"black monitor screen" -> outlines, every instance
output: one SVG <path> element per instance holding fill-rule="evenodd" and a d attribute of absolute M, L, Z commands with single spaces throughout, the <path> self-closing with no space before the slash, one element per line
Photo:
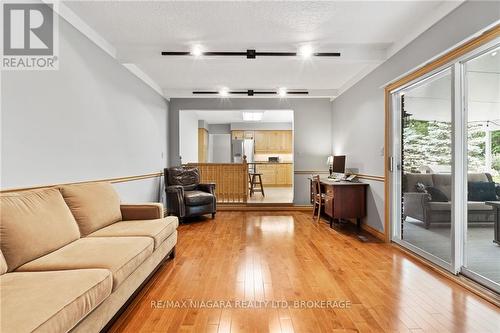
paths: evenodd
<path fill-rule="evenodd" d="M 346 156 L 344 155 L 337 155 L 339 156 L 334 156 L 333 161 L 333 172 L 336 173 L 345 173 L 345 162 Z"/>

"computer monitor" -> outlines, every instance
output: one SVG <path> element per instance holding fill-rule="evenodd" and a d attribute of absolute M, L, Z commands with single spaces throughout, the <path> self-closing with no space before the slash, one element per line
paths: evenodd
<path fill-rule="evenodd" d="M 337 173 L 344 174 L 345 172 L 345 162 L 346 156 L 344 155 L 338 155 L 333 157 L 333 173 Z"/>

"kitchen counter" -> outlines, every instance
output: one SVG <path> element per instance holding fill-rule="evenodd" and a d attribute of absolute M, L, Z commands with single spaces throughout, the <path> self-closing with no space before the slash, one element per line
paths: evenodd
<path fill-rule="evenodd" d="M 254 162 L 250 162 L 247 164 L 293 164 L 293 162 L 286 161 L 282 162 L 276 162 L 260 161 L 256 161 Z"/>

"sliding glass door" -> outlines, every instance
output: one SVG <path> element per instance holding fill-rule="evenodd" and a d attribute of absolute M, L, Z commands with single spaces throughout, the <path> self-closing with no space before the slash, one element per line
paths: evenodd
<path fill-rule="evenodd" d="M 498 237 L 498 217 L 495 213 L 493 202 L 498 201 L 500 177 L 500 53 L 498 48 L 492 48 L 463 62 L 465 94 L 465 98 L 467 150 L 467 216 L 465 220 L 463 273 L 493 288 L 498 287 L 500 283 L 500 241 Z"/>
<path fill-rule="evenodd" d="M 460 57 L 397 88 L 390 92 L 391 120 L 391 237 L 394 241 L 453 273 L 465 275 L 495 291 L 500 291 L 500 217 L 495 208 L 500 205 L 500 41 L 498 38 Z"/>
<path fill-rule="evenodd" d="M 398 190 L 398 200 L 400 204 L 397 210 L 399 218 L 399 230 L 397 241 L 445 268 L 451 268 L 451 246 L 453 218 L 451 213 L 453 208 L 452 185 L 453 181 L 452 158 L 452 68 L 445 68 L 395 93 L 395 101 L 398 105 L 398 127 L 399 141 L 397 157 L 397 171 L 400 182 Z"/>

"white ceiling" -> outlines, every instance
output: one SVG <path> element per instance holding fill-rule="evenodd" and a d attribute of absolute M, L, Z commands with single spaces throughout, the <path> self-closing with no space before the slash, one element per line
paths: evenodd
<path fill-rule="evenodd" d="M 223 86 L 232 89 L 276 89 L 283 86 L 292 89 L 308 89 L 313 96 L 335 96 L 353 84 L 398 50 L 459 5 L 463 1 L 367 1 L 363 2 L 343 1 L 76 1 L 64 1 L 65 5 L 115 48 L 117 59 L 123 63 L 135 65 L 161 87 L 167 97 L 192 97 L 192 89 L 215 90 Z M 206 51 L 242 51 L 253 48 L 259 51 L 296 51 L 301 45 L 310 44 L 319 52 L 342 52 L 341 58 L 315 58 L 308 60 L 297 58 L 259 58 L 251 60 L 242 57 L 224 58 L 161 57 L 160 51 L 189 51 L 194 44 L 201 44 Z"/>
<path fill-rule="evenodd" d="M 205 120 L 209 124 L 220 124 L 237 123 L 244 122 L 242 116 L 242 110 L 183 110 L 180 112 L 195 112 L 199 120 Z M 264 112 L 262 120 L 258 122 L 273 123 L 289 123 L 293 122 L 293 110 L 243 110 L 246 112 Z"/>

